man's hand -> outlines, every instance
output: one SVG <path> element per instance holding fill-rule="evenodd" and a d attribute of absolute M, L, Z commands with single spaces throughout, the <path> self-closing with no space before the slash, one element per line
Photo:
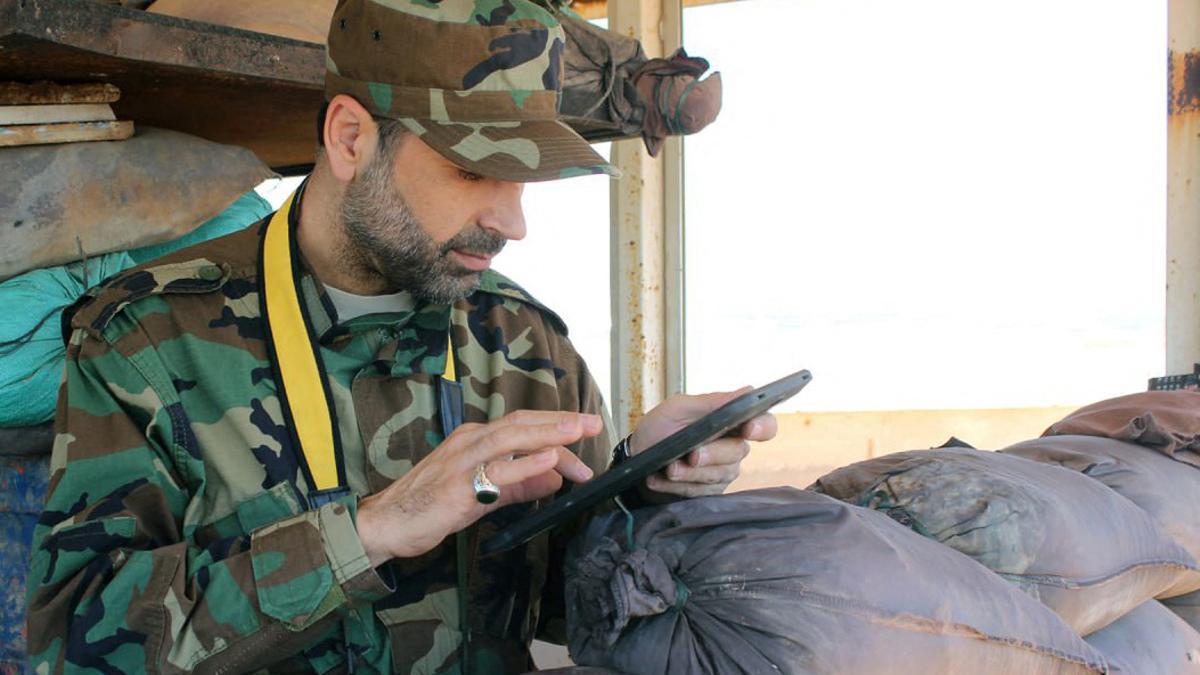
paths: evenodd
<path fill-rule="evenodd" d="M 645 487 L 654 492 L 689 497 L 722 494 L 740 473 L 740 462 L 750 453 L 749 441 L 766 441 L 774 437 L 777 431 L 777 422 L 772 414 L 767 413 L 757 417 L 744 424 L 737 435 L 717 439 L 695 449 L 663 470 L 647 478 Z M 630 439 L 630 454 L 634 455 L 742 394 L 752 390 L 750 386 L 736 391 L 694 395 L 677 394 L 670 397 L 650 411 L 641 419 Z"/>
<path fill-rule="evenodd" d="M 493 510 L 509 504 L 534 500 L 553 494 L 560 488 L 564 477 L 577 483 L 591 479 L 592 471 L 564 446 L 601 432 L 602 418 L 588 414 L 526 410 L 515 412 L 486 424 L 463 424 L 411 470 L 382 491 L 359 502 L 357 528 L 365 549 L 374 567 L 392 558 L 416 557 L 433 549 L 447 536 L 466 527 Z M 486 474 L 500 489 L 499 501 L 485 506 L 476 500 L 472 480 L 478 464 L 487 463 Z"/>

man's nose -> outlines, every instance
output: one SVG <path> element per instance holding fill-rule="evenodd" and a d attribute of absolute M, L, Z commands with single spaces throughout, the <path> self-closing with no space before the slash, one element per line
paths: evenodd
<path fill-rule="evenodd" d="M 515 182 L 497 181 L 493 201 L 479 220 L 479 225 L 485 229 L 492 231 L 510 240 L 519 240 L 524 238 L 526 233 L 526 223 L 521 202 L 524 184 Z"/>

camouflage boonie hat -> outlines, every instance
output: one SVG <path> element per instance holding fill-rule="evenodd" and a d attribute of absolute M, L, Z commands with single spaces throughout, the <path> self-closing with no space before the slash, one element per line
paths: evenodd
<path fill-rule="evenodd" d="M 526 182 L 602 173 L 616 176 L 620 174 L 579 135 L 556 119 L 565 43 L 564 31 L 552 13 L 528 0 L 339 0 L 331 22 L 327 45 L 325 93 L 327 101 L 337 94 L 350 94 L 374 115 L 395 119 L 445 157 L 468 171 L 509 181 Z"/>

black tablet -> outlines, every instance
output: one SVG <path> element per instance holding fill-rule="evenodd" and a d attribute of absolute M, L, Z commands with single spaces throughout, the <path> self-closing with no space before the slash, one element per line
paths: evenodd
<path fill-rule="evenodd" d="M 480 553 L 487 555 L 504 551 L 522 544 L 544 531 L 567 521 L 599 503 L 623 493 L 686 454 L 694 448 L 739 429 L 743 424 L 797 393 L 809 383 L 811 375 L 806 369 L 800 371 L 742 395 L 588 482 L 577 486 L 542 509 L 515 523 L 483 542 Z"/>

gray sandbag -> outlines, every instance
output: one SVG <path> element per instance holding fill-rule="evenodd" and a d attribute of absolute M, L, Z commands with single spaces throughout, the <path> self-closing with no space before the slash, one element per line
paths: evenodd
<path fill-rule="evenodd" d="M 1188 462 L 1176 460 L 1173 456 L 1196 456 L 1195 451 L 1179 449 L 1170 456 L 1147 447 L 1102 437 L 1063 435 L 1029 440 L 1004 448 L 1001 452 L 1079 472 L 1101 482 L 1145 510 L 1160 527 L 1195 558 L 1200 561 L 1200 475 L 1200 469 Z M 1200 590 L 1200 573 L 1182 574 L 1177 583 L 1156 596 L 1161 599 Z"/>
<path fill-rule="evenodd" d="M 1200 451 L 1200 392 L 1185 390 L 1139 392 L 1094 403 L 1075 411 L 1046 430 L 1042 436 L 1069 435 L 1091 435 L 1126 441 L 1152 448 L 1176 459 L 1200 466 L 1199 456 L 1194 452 L 1189 456 L 1176 452 L 1182 450 Z"/>
<path fill-rule="evenodd" d="M 1149 601 L 1107 627 L 1086 637 L 1086 641 L 1106 657 L 1116 672 L 1134 675 L 1200 675 L 1200 634 L 1157 601 Z"/>
<path fill-rule="evenodd" d="M 568 646 L 574 662 L 639 674 L 768 673 L 850 675 L 886 672 L 936 674 L 1063 674 L 1107 672 L 1106 662 L 1055 614 L 964 555 L 914 534 L 881 514 L 793 488 L 772 488 L 682 501 L 634 512 L 631 544 L 625 514 L 617 512 L 595 518 L 570 547 L 565 564 Z"/>
<path fill-rule="evenodd" d="M 1049 606 L 1082 636 L 1098 630 L 1197 571 L 1195 558 L 1166 534 L 1145 511 L 1104 485 L 1079 473 L 1012 455 L 958 448 L 901 452 L 841 468 L 817 480 L 816 490 L 854 504 L 879 510 L 916 531 L 972 557 Z"/>
<path fill-rule="evenodd" d="M 1162 600 L 1162 604 L 1196 630 L 1200 632 L 1200 590 L 1191 593 Z"/>
<path fill-rule="evenodd" d="M 274 174 L 246 148 L 214 143 L 188 134 L 139 126 L 137 134 L 129 140 L 4 148 L 0 153 L 0 281 L 28 270 L 81 260 L 80 248 L 86 256 L 156 244 L 182 236 L 227 208 L 234 200 Z"/>

